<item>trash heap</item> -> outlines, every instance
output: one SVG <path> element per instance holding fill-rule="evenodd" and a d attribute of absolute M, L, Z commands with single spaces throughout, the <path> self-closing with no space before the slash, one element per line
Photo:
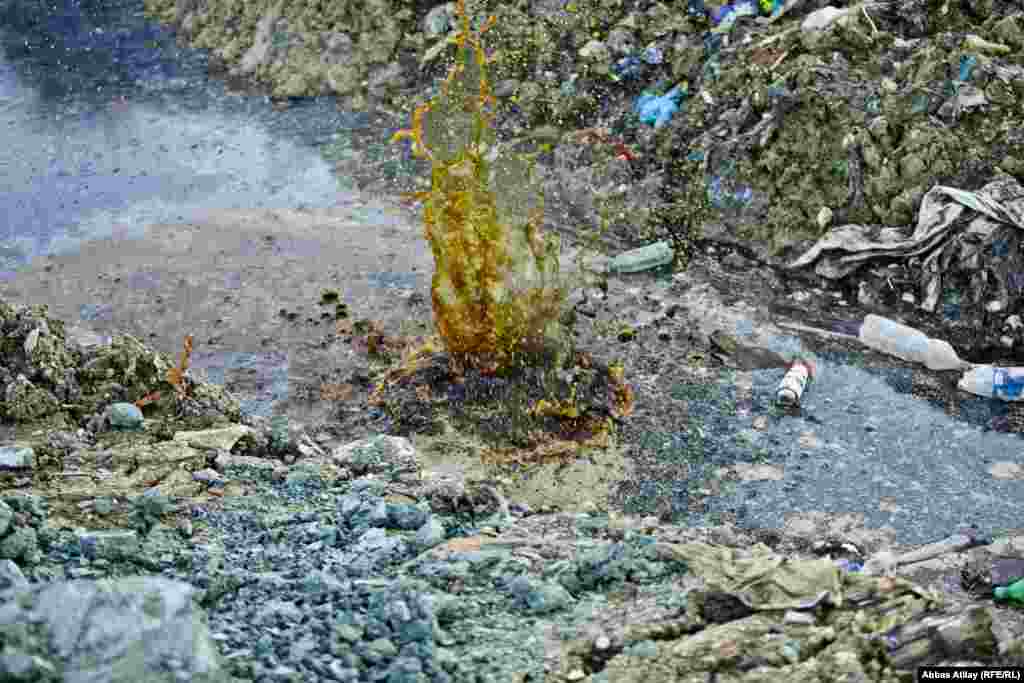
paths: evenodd
<path fill-rule="evenodd" d="M 914 225 L 924 196 L 936 185 L 974 193 L 998 177 L 1024 175 L 1024 15 L 1018 3 L 1003 0 L 969 3 L 922 0 L 825 4 L 820 0 L 649 3 L 626 0 L 503 3 L 490 0 L 471 4 L 476 29 L 493 14 L 488 53 L 498 139 L 512 145 L 529 140 L 550 151 L 537 158 L 546 198 L 546 224 L 574 237 L 599 227 L 606 245 L 619 250 L 668 239 L 682 265 L 694 240 L 711 239 L 739 245 L 769 267 L 787 267 L 830 229 L 852 224 L 878 231 Z M 147 12 L 178 27 L 194 46 L 205 47 L 233 73 L 266 82 L 278 98 L 337 93 L 342 107 L 406 112 L 434 97 L 456 54 L 455 4 L 377 2 L 359 10 L 339 2 L 328 12 L 301 5 L 206 3 L 196 5 L 149 0 Z M 971 297 L 961 296 L 988 266 L 987 258 L 1003 258 L 1014 279 L 1020 267 L 1016 226 L 1006 225 L 981 239 L 981 260 L 948 256 L 940 266 L 953 274 L 935 292 L 933 274 L 910 255 L 897 265 L 915 301 L 933 304 L 928 314 L 947 326 L 1002 328 L 1020 290 L 997 278 L 974 284 Z M 999 348 L 999 329 L 956 343 Z M 998 322 L 983 307 L 995 299 L 1002 303 Z"/>

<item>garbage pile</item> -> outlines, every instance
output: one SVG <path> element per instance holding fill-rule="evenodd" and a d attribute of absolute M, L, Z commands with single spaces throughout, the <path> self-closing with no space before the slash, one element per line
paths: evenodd
<path fill-rule="evenodd" d="M 492 13 L 497 21 L 488 35 L 499 139 L 508 144 L 533 144 L 549 151 L 540 157 L 549 225 L 570 234 L 600 228 L 606 247 L 619 251 L 663 240 L 671 242 L 680 266 L 694 241 L 710 239 L 743 246 L 767 266 L 785 268 L 836 226 L 863 226 L 865 244 L 890 228 L 900 231 L 916 222 L 925 195 L 939 187 L 976 194 L 993 181 L 1024 175 L 1024 10 L 1009 0 L 979 2 L 770 0 L 703 1 L 673 3 L 576 1 L 509 3 L 487 0 L 471 4 L 479 25 Z M 432 6 L 398 0 L 338 6 L 314 18 L 304 6 L 268 8 L 254 12 L 235 4 L 146 0 L 149 14 L 172 24 L 195 46 L 206 47 L 235 74 L 267 81 L 277 98 L 338 94 L 341 106 L 405 112 L 433 97 L 454 53 L 454 2 Z M 957 329 L 957 348 L 999 348 L 1005 320 L 993 321 L 985 305 L 998 300 L 1002 317 L 1013 315 L 1018 293 L 1001 282 L 1017 278 L 1017 238 L 1012 222 L 998 220 L 987 236 L 1006 256 L 982 253 L 964 263 L 959 226 L 950 226 L 937 259 L 881 247 L 859 262 L 877 280 L 874 265 L 898 267 L 923 313 Z M 1008 278 L 982 276 L 998 257 Z M 971 294 L 960 298 L 963 280 L 971 280 Z M 1015 326 L 1007 335 L 1017 344 Z M 400 115 L 394 128 L 408 124 Z"/>

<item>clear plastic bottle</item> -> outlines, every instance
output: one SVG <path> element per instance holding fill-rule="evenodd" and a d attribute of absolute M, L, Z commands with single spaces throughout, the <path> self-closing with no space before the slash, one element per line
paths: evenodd
<path fill-rule="evenodd" d="M 1024 400 L 1024 368 L 1012 368 L 996 367 L 989 365 L 977 366 L 966 372 L 958 383 L 960 389 L 979 396 L 995 398 L 1005 401 L 1015 402 Z"/>
<path fill-rule="evenodd" d="M 870 313 L 865 318 L 859 333 L 859 338 L 862 343 L 871 348 L 907 361 L 923 364 L 931 370 L 960 370 L 970 367 L 970 363 L 961 359 L 951 345 L 943 340 L 933 339 L 916 329 Z"/>

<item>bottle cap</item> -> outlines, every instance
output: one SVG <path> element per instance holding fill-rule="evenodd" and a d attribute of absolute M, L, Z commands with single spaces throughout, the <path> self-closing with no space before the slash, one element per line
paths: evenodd
<path fill-rule="evenodd" d="M 813 381 L 816 374 L 816 364 L 812 358 L 801 356 L 794 359 L 793 364 L 800 363 L 807 367 L 809 379 Z"/>

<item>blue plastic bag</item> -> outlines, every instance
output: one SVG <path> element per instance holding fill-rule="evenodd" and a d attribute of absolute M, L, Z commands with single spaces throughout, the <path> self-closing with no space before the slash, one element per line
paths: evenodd
<path fill-rule="evenodd" d="M 970 80 L 972 71 L 977 62 L 977 58 L 973 55 L 969 55 L 961 57 L 959 67 L 959 76 L 958 80 L 964 82 Z"/>
<path fill-rule="evenodd" d="M 738 189 L 734 191 L 727 188 L 723 183 L 722 177 L 714 176 L 708 180 L 707 192 L 709 200 L 715 207 L 720 209 L 740 207 L 745 205 L 751 201 L 753 196 L 752 188 L 746 186 L 742 186 Z"/>
<path fill-rule="evenodd" d="M 654 65 L 661 64 L 663 60 L 663 53 L 661 49 L 655 46 L 649 46 L 643 52 L 643 59 L 647 64 Z"/>
<path fill-rule="evenodd" d="M 685 96 L 685 91 L 678 86 L 663 95 L 658 95 L 645 91 L 637 99 L 634 109 L 644 124 L 653 124 L 656 129 L 669 122 L 678 109 L 679 105 L 678 100 Z"/>
<path fill-rule="evenodd" d="M 638 76 L 644 68 L 643 64 L 636 56 L 627 56 L 619 60 L 612 68 L 614 74 L 622 78 L 630 78 Z"/>

